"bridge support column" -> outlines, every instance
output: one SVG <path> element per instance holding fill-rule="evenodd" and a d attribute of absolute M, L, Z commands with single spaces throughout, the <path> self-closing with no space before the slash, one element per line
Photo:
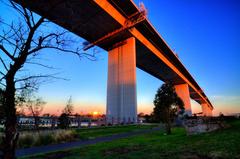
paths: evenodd
<path fill-rule="evenodd" d="M 190 100 L 190 96 L 188 84 L 181 84 L 173 86 L 175 87 L 175 90 L 177 94 L 182 100 L 184 102 L 185 114 L 189 115 L 187 116 L 192 116 L 192 112 Z"/>
<path fill-rule="evenodd" d="M 121 123 L 135 123 L 137 120 L 137 108 L 136 85 L 136 49 L 135 38 L 131 37 L 124 42 L 123 45 L 117 47 L 109 51 L 108 56 L 108 72 L 107 95 L 107 122 L 112 124 Z"/>
<path fill-rule="evenodd" d="M 204 116 L 212 116 L 212 111 L 209 107 L 208 104 L 204 103 L 200 105 L 202 106 L 203 117 Z"/>

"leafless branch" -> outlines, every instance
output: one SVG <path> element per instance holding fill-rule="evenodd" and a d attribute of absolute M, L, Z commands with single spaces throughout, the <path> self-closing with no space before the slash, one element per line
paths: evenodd
<path fill-rule="evenodd" d="M 3 65 L 7 72 L 8 70 L 8 69 L 3 59 L 0 57 L 0 61 L 1 61 Z"/>
<path fill-rule="evenodd" d="M 6 86 L 6 85 L 0 82 L 0 85 L 4 86 L 5 88 Z"/>
<path fill-rule="evenodd" d="M 4 43 L 11 45 L 12 46 L 16 45 L 11 41 L 13 40 L 11 36 L 7 36 L 8 33 L 5 33 L 3 30 L 4 34 L 5 35 L 0 35 L 0 39 L 1 37 L 0 41 L 1 43 L 6 42 Z M 2 44 L 2 46 L 3 46 L 3 45 Z"/>
<path fill-rule="evenodd" d="M 30 18 L 32 17 L 28 14 L 28 13 L 27 9 L 23 7 L 22 6 L 17 4 L 11 0 L 10 1 L 11 6 L 10 4 L 10 6 L 20 13 L 24 19 L 26 23 L 31 30 L 32 26 Z"/>
<path fill-rule="evenodd" d="M 31 15 L 30 17 L 28 13 L 27 14 L 27 9 L 23 7 L 22 6 L 22 10 L 24 11 L 24 16 L 26 20 L 26 22 L 29 28 L 31 29 L 32 27 L 32 23 L 31 25 L 30 19 Z"/>
<path fill-rule="evenodd" d="M 32 80 L 32 79 L 47 78 L 58 79 L 67 80 L 67 79 L 59 77 L 56 77 L 56 74 L 50 74 L 46 75 L 34 75 L 22 78 L 18 79 L 15 80 L 15 83 L 25 81 Z"/>
<path fill-rule="evenodd" d="M 40 63 L 34 62 L 26 62 L 26 63 L 40 66 L 50 69 L 56 69 L 54 67 L 46 65 Z"/>
<path fill-rule="evenodd" d="M 0 82 L 4 79 L 6 75 L 1 71 L 0 70 L 0 74 L 3 76 L 0 78 Z"/>
<path fill-rule="evenodd" d="M 3 45 L 0 45 L 0 49 L 11 59 L 14 60 L 14 57 L 7 51 Z"/>
<path fill-rule="evenodd" d="M 34 17 L 32 11 L 28 11 L 30 12 L 30 17 L 33 24 L 34 26 L 35 24 L 35 22 Z"/>
<path fill-rule="evenodd" d="M 4 76 L 6 75 L 1 71 L 0 70 L 0 74 Z"/>

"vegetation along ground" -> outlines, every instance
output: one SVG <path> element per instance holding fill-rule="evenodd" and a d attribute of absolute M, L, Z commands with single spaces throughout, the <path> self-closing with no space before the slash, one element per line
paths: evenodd
<path fill-rule="evenodd" d="M 236 120 L 229 123 L 232 126 L 223 130 L 219 130 L 214 132 L 201 134 L 197 135 L 187 136 L 184 128 L 178 127 L 174 128 L 171 135 L 164 135 L 164 131 L 159 131 L 148 134 L 116 140 L 111 142 L 99 143 L 94 145 L 62 151 L 45 154 L 23 158 L 21 159 L 51 159 L 55 158 L 62 159 L 127 159 L 160 159 L 158 158 L 167 159 L 234 159 L 240 159 L 240 120 Z"/>
<path fill-rule="evenodd" d="M 20 132 L 19 140 L 18 141 L 18 148 L 25 148 L 35 146 L 47 145 L 51 144 L 67 142 L 81 140 L 93 139 L 97 137 L 107 136 L 120 133 L 136 131 L 140 130 L 149 129 L 158 125 L 156 124 L 151 124 L 147 125 L 131 125 L 117 126 L 113 126 L 90 128 L 65 129 L 48 130 L 34 131 L 24 131 Z M 2 134 L 0 134 L 0 144 L 2 139 L 1 136 Z"/>

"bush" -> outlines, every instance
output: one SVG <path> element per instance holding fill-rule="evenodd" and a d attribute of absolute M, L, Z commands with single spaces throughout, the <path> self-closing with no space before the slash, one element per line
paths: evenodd
<path fill-rule="evenodd" d="M 73 141 L 74 139 L 78 138 L 78 133 L 76 131 L 72 130 L 59 130 L 56 132 L 55 133 L 54 137 L 56 142 L 59 143 L 69 141 Z"/>
<path fill-rule="evenodd" d="M 31 147 L 32 146 L 34 142 L 34 138 L 33 135 L 29 134 L 21 134 L 18 141 L 18 147 L 21 148 Z"/>
<path fill-rule="evenodd" d="M 19 137 L 18 144 L 18 148 L 25 148 L 35 146 L 47 145 L 56 143 L 60 143 L 72 141 L 79 138 L 79 134 L 74 130 L 52 130 L 50 131 L 40 131 L 39 133 L 37 132 L 21 132 Z M 1 140 L 0 138 L 0 142 L 1 144 Z M 0 136 L 1 138 L 1 133 Z"/>
<path fill-rule="evenodd" d="M 38 146 L 51 144 L 55 142 L 55 140 L 53 136 L 53 134 L 40 134 L 34 144 L 34 146 Z"/>

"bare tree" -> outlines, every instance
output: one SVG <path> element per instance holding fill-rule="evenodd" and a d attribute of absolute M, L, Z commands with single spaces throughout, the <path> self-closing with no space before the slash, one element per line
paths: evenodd
<path fill-rule="evenodd" d="M 72 101 L 72 97 L 70 96 L 67 102 L 65 107 L 62 112 L 63 113 L 67 114 L 68 115 L 72 115 L 74 109 Z"/>
<path fill-rule="evenodd" d="M 28 89 L 23 89 L 21 92 L 21 98 L 23 99 L 22 106 L 20 107 L 24 108 L 28 108 L 27 109 L 29 113 L 34 119 L 34 125 L 36 130 L 39 131 L 39 125 L 40 119 L 39 117 L 43 110 L 44 106 L 47 103 L 41 99 L 43 98 L 37 97 L 36 97 L 33 91 L 34 90 Z"/>
<path fill-rule="evenodd" d="M 42 112 L 44 107 L 43 106 L 47 103 L 43 101 L 41 97 L 40 99 L 39 97 L 33 100 L 30 100 L 28 104 L 26 105 L 29 111 L 34 118 L 34 121 L 35 129 L 39 131 L 39 124 L 40 120 L 39 122 L 40 118 L 39 117 Z"/>
<path fill-rule="evenodd" d="M 72 45 L 74 41 L 68 36 L 68 32 L 64 30 L 60 31 L 51 31 L 51 29 L 46 29 L 47 25 L 49 25 L 49 21 L 44 18 L 46 17 L 40 17 L 36 15 L 32 12 L 28 10 L 23 6 L 17 4 L 10 0 L 9 0 L 8 4 L 19 14 L 19 21 L 14 21 L 11 23 L 6 23 L 2 20 L 0 20 L 1 31 L 0 32 L 0 84 L 3 88 L 3 109 L 5 117 L 5 135 L 3 141 L 3 147 L 4 159 L 10 159 L 15 158 L 15 149 L 18 138 L 17 128 L 16 107 L 16 94 L 18 90 L 34 87 L 35 86 L 27 83 L 21 85 L 19 84 L 23 82 L 29 80 L 42 78 L 46 77 L 50 77 L 54 78 L 54 74 L 52 75 L 44 75 L 42 74 L 23 76 L 23 69 L 26 64 L 38 65 L 43 67 L 50 68 L 50 67 L 44 64 L 39 62 L 38 55 L 42 53 L 42 50 L 48 49 L 49 53 L 51 48 L 60 52 L 68 53 L 76 55 L 80 58 L 85 57 L 92 60 L 95 60 L 95 53 L 89 54 L 82 51 L 82 46 L 80 47 Z"/>
<path fill-rule="evenodd" d="M 71 123 L 71 119 L 70 115 L 74 114 L 73 113 L 74 108 L 73 105 L 72 101 L 72 97 L 70 96 L 66 104 L 66 105 L 62 111 L 62 113 L 59 118 L 59 127 L 62 128 L 69 128 L 69 127 Z"/>

